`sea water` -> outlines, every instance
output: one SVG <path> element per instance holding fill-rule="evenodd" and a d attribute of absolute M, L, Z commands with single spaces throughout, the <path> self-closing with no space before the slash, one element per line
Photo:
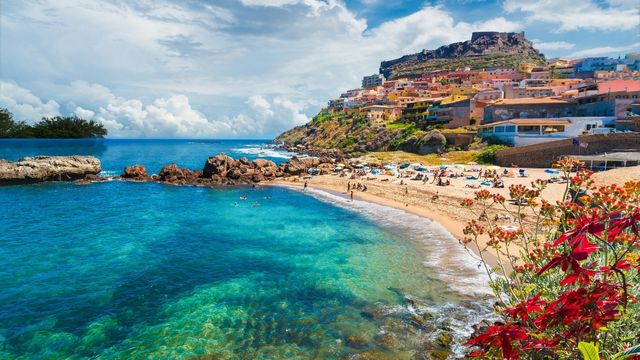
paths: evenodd
<path fill-rule="evenodd" d="M 0 359 L 195 359 L 340 359 L 364 352 L 395 359 L 418 358 L 443 330 L 455 336 L 454 353 L 461 354 L 460 339 L 469 334 L 473 323 L 488 314 L 485 279 L 477 267 L 477 260 L 463 252 L 453 237 L 433 222 L 396 210 L 361 202 L 350 202 L 340 196 L 310 190 L 306 192 L 279 187 L 235 187 L 216 189 L 113 181 L 80 187 L 70 183 L 52 183 L 0 188 Z M 252 158 L 268 151 L 274 161 L 291 155 L 275 151 L 259 141 L 223 141 L 212 143 L 198 141 L 110 140 L 96 142 L 0 140 L 0 157 L 15 160 L 21 156 L 43 154 L 90 154 L 101 158 L 104 168 L 116 172 L 135 162 L 158 169 L 168 162 L 199 169 L 207 157 L 220 151 Z M 411 320 L 416 313 L 431 313 L 428 323 L 417 326 Z M 383 334 L 393 334 L 393 344 L 380 342 Z"/>

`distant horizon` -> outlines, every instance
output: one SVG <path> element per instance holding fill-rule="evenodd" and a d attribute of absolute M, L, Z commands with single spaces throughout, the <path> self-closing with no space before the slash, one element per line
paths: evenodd
<path fill-rule="evenodd" d="M 512 0 L 470 1 L 434 0 L 426 1 L 334 0 L 221 0 L 214 5 L 203 1 L 184 2 L 173 0 L 149 3 L 145 1 L 50 0 L 3 2 L 0 17 L 0 106 L 11 110 L 18 121 L 34 122 L 45 116 L 72 114 L 102 123 L 113 136 L 120 138 L 270 138 L 292 127 L 306 123 L 332 98 L 349 89 L 358 87 L 363 76 L 377 73 L 381 61 L 469 39 L 474 31 L 523 32 L 537 49 L 548 58 L 616 57 L 640 50 L 640 11 L 635 0 L 573 1 Z"/>

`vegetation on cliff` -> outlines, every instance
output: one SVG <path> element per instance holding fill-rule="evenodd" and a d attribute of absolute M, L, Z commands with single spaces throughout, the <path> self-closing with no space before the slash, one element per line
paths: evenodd
<path fill-rule="evenodd" d="M 340 113 L 333 115 L 327 112 L 321 112 L 308 123 L 289 130 L 277 137 L 274 141 L 294 145 L 299 144 L 315 148 L 328 149 L 340 149 L 346 153 L 360 153 L 372 151 L 389 151 L 402 150 L 419 153 L 432 152 L 445 145 L 444 136 L 438 132 L 428 132 L 417 128 L 412 124 L 399 122 L 375 121 L 360 115 L 347 115 Z"/>
<path fill-rule="evenodd" d="M 107 135 L 107 131 L 103 125 L 91 120 L 90 121 L 79 118 L 75 116 L 69 117 L 62 117 L 58 116 L 50 118 L 44 117 L 38 122 L 33 125 L 26 124 L 25 122 L 16 122 L 13 118 L 13 114 L 6 109 L 0 107 L 0 138 L 101 138 Z"/>

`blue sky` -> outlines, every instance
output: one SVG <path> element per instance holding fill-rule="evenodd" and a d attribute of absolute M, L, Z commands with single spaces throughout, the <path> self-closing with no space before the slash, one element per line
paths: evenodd
<path fill-rule="evenodd" d="M 112 137 L 266 138 L 307 121 L 331 98 L 349 88 L 358 87 L 361 76 L 377 72 L 380 61 L 470 38 L 472 31 L 523 31 L 547 57 L 619 56 L 632 51 L 640 51 L 640 0 L 460 0 L 409 1 L 393 0 L 135 0 L 0 0 L 0 107 L 8 107 L 18 120 L 33 122 L 44 116 L 73 114 L 103 122 Z"/>

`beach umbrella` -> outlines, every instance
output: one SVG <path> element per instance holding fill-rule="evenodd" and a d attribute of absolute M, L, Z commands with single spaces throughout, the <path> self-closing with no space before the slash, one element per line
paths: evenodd
<path fill-rule="evenodd" d="M 560 172 L 558 170 L 554 169 L 547 169 L 543 171 L 546 173 L 556 175 L 560 174 Z"/>
<path fill-rule="evenodd" d="M 398 167 L 401 169 L 405 169 L 409 167 L 411 165 L 407 163 L 404 164 L 402 164 Z"/>
<path fill-rule="evenodd" d="M 521 229 L 520 228 L 520 227 L 512 225 L 501 225 L 500 227 L 503 231 L 510 232 L 516 232 Z"/>
<path fill-rule="evenodd" d="M 501 168 L 502 167 L 498 166 L 493 165 L 486 168 L 489 170 L 500 170 Z"/>

